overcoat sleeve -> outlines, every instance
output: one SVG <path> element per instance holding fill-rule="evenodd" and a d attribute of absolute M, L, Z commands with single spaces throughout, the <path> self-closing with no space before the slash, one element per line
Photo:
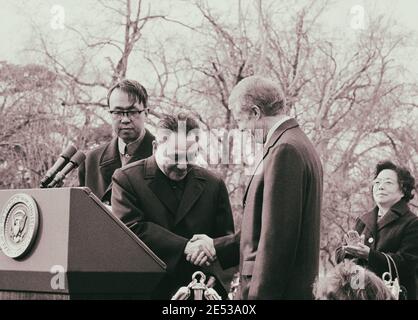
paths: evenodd
<path fill-rule="evenodd" d="M 223 269 L 226 269 L 239 264 L 239 234 L 234 234 L 234 223 L 228 192 L 224 182 L 221 178 L 219 181 L 219 191 L 217 203 L 216 218 L 216 234 L 217 238 L 214 239 L 214 244 L 218 259 Z"/>
<path fill-rule="evenodd" d="M 166 263 L 168 271 L 172 271 L 181 259 L 185 259 L 184 254 L 184 250 L 187 243 L 188 239 L 175 234 L 161 226 L 145 220 L 143 212 L 138 207 L 137 202 L 137 198 L 127 175 L 121 169 L 115 171 L 112 179 L 113 183 L 112 192 L 112 212 L 117 217 L 129 228 L 161 259 Z"/>
<path fill-rule="evenodd" d="M 85 162 L 82 162 L 78 169 L 78 173 L 79 185 L 80 187 L 84 187 L 85 185 Z"/>

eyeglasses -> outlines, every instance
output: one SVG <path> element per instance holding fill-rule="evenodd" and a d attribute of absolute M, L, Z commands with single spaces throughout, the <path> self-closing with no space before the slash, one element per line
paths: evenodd
<path fill-rule="evenodd" d="M 125 117 L 127 117 L 130 119 L 134 118 L 138 116 L 143 112 L 146 110 L 144 109 L 142 110 L 133 110 L 125 111 L 113 110 L 108 112 L 112 115 L 112 117 L 115 119 L 119 119 L 119 120 Z"/>

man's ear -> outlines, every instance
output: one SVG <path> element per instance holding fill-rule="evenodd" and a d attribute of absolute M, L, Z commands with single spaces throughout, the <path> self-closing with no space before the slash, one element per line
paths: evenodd
<path fill-rule="evenodd" d="M 153 155 L 155 154 L 158 144 L 156 140 L 153 140 L 152 143 L 152 151 Z"/>
<path fill-rule="evenodd" d="M 260 108 L 256 105 L 254 105 L 250 107 L 251 111 L 251 112 L 257 120 L 260 119 L 262 114 Z"/>

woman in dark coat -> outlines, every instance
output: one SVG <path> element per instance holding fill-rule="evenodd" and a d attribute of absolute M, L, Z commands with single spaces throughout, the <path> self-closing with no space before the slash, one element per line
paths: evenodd
<path fill-rule="evenodd" d="M 355 229 L 361 237 L 358 241 L 353 243 L 346 236 L 346 241 L 350 243 L 337 249 L 336 258 L 337 263 L 341 262 L 344 258 L 355 259 L 356 263 L 366 267 L 380 277 L 385 273 L 389 271 L 387 259 L 384 253 L 392 257 L 398 270 L 400 285 L 407 288 L 407 299 L 416 299 L 416 285 L 415 272 L 418 260 L 418 217 L 409 210 L 408 203 L 414 196 L 415 180 L 407 169 L 397 166 L 390 161 L 386 161 L 377 165 L 372 187 L 373 196 L 376 206 L 373 210 L 357 219 Z M 393 264 L 391 273 L 395 275 Z"/>

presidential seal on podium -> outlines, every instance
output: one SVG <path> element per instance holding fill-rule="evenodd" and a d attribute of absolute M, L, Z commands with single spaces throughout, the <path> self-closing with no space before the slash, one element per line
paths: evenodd
<path fill-rule="evenodd" d="M 17 258 L 21 257 L 27 253 L 36 238 L 39 222 L 39 217 L 37 205 L 34 199 L 30 196 L 24 193 L 20 193 L 12 196 L 5 204 L 1 212 L 0 219 L 0 248 L 5 255 L 12 258 Z"/>

